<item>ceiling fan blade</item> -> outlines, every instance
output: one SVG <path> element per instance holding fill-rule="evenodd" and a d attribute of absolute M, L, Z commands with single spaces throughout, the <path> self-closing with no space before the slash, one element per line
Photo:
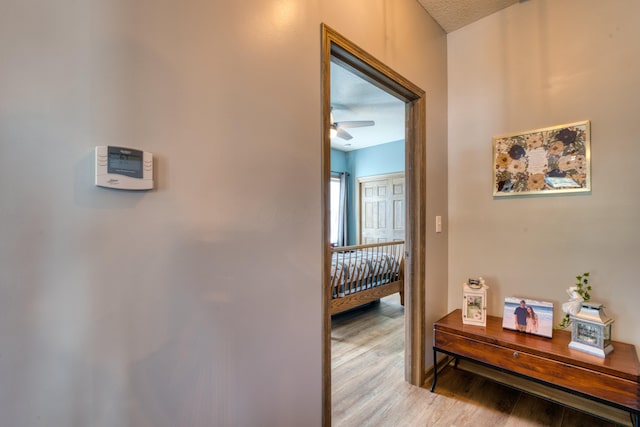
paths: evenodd
<path fill-rule="evenodd" d="M 349 140 L 353 138 L 352 135 L 343 129 L 339 127 L 336 128 L 337 132 L 336 136 L 341 138 L 345 140 Z"/>
<path fill-rule="evenodd" d="M 349 128 L 364 127 L 371 126 L 375 125 L 375 122 L 371 120 L 366 120 L 364 121 L 347 121 L 335 122 L 336 125 L 340 128 Z"/>
<path fill-rule="evenodd" d="M 331 108 L 331 110 L 336 109 L 336 110 L 347 111 L 351 110 L 346 104 L 332 103 Z"/>

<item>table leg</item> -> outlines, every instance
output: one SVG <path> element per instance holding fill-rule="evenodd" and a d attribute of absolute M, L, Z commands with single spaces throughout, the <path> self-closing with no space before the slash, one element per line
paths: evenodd
<path fill-rule="evenodd" d="M 640 414 L 638 413 L 632 412 L 630 414 L 632 425 L 635 427 L 640 427 Z"/>
<path fill-rule="evenodd" d="M 432 385 L 430 391 L 433 393 L 436 385 L 438 369 L 437 362 L 437 357 L 436 359 L 437 353 L 435 349 L 433 351 L 434 368 Z"/>

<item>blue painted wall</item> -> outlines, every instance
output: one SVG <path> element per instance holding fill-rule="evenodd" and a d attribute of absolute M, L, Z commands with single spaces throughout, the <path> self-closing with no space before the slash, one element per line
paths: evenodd
<path fill-rule="evenodd" d="M 404 171 L 405 165 L 404 151 L 405 141 L 403 140 L 393 142 L 368 148 L 352 151 L 347 154 L 348 165 L 351 174 L 356 178 Z"/>
<path fill-rule="evenodd" d="M 405 168 L 405 140 L 401 140 L 377 146 L 347 152 L 343 152 L 331 149 L 331 170 L 338 172 L 346 172 L 350 173 L 349 210 L 348 239 L 350 245 L 357 243 L 356 228 L 356 193 L 357 179 L 363 177 L 400 172 L 404 172 Z"/>
<path fill-rule="evenodd" d="M 341 151 L 333 149 L 331 149 L 330 163 L 331 167 L 331 171 L 338 172 L 343 172 L 347 171 L 347 167 L 346 152 Z"/>

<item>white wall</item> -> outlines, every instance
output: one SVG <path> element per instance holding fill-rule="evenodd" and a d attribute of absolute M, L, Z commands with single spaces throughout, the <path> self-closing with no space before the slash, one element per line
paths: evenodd
<path fill-rule="evenodd" d="M 640 87 L 637 80 L 640 73 L 640 3 L 634 0 L 603 2 L 596 0 L 537 0 L 520 3 L 448 35 L 449 119 L 449 202 L 450 228 L 449 257 L 449 309 L 460 307 L 462 283 L 470 276 L 484 276 L 490 287 L 490 313 L 500 316 L 504 296 L 526 296 L 556 303 L 556 318 L 563 316 L 559 306 L 568 299 L 564 289 L 574 284 L 576 275 L 589 270 L 593 287 L 592 300 L 604 303 L 615 320 L 613 338 L 640 345 L 637 303 L 640 298 L 636 267 L 640 250 L 640 189 L 638 182 Z M 492 136 L 573 122 L 591 120 L 592 194 L 492 199 Z"/>
<path fill-rule="evenodd" d="M 428 179 L 427 215 L 446 215 L 446 37 L 415 0 L 337 1 L 252 0 L 243 2 L 90 0 L 86 1 L 2 0 L 0 19 L 0 376 L 0 411 L 3 425 L 92 426 L 319 426 L 321 418 L 321 163 L 320 22 L 325 22 L 427 91 Z M 157 189 L 149 192 L 119 192 L 93 187 L 93 147 L 104 144 L 132 146 L 156 153 Z M 429 234 L 427 292 L 440 298 L 429 302 L 430 321 L 446 312 L 446 237 Z"/>

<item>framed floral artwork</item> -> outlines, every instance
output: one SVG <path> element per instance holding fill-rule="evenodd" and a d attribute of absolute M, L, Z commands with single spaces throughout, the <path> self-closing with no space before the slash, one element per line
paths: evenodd
<path fill-rule="evenodd" d="M 590 155 L 590 121 L 584 121 L 524 132 L 497 136 L 493 138 L 493 161 L 494 165 L 493 188 L 493 195 L 498 197 L 536 194 L 540 195 L 560 193 L 591 192 Z"/>

